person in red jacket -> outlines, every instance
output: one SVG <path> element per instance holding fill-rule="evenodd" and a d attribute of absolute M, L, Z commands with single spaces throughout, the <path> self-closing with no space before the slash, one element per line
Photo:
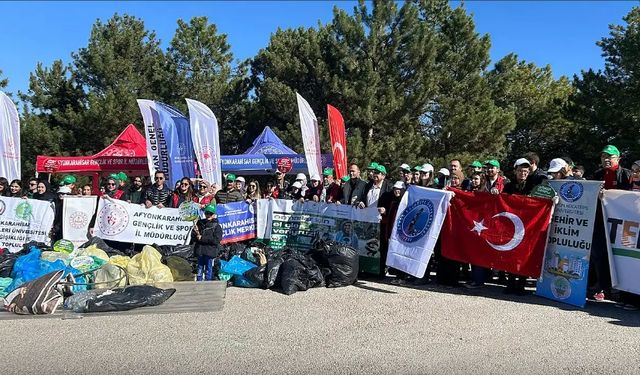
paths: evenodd
<path fill-rule="evenodd" d="M 502 192 L 504 188 L 505 184 L 505 178 L 500 175 L 500 164 L 496 159 L 493 159 L 485 161 L 486 173 L 486 190 L 493 194 L 498 194 Z"/>
<path fill-rule="evenodd" d="M 103 195 L 102 194 L 103 197 L 107 196 L 114 199 L 120 199 L 124 195 L 124 191 L 118 189 L 118 181 L 113 178 L 109 177 L 111 178 L 108 178 L 105 184 L 105 191 Z"/>
<path fill-rule="evenodd" d="M 191 180 L 187 177 L 184 177 L 180 180 L 178 188 L 174 192 L 171 199 L 171 208 L 178 208 L 182 203 L 187 201 L 198 202 L 198 197 L 194 193 Z"/>

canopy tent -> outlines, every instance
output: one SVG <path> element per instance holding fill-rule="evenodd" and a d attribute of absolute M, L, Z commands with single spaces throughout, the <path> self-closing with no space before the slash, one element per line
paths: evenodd
<path fill-rule="evenodd" d="M 38 155 L 36 163 L 36 173 L 66 173 L 93 176 L 94 191 L 97 187 L 99 176 L 122 171 L 128 174 L 148 175 L 148 170 L 145 139 L 133 124 L 129 124 L 108 147 L 94 155 L 88 156 L 68 156 L 56 157 Z"/>
<path fill-rule="evenodd" d="M 223 172 L 241 173 L 247 175 L 256 175 L 273 173 L 277 168 L 277 164 L 280 159 L 287 158 L 291 161 L 292 165 L 291 173 L 308 173 L 308 169 L 306 159 L 304 154 L 298 154 L 284 144 L 276 134 L 267 126 L 259 136 L 254 140 L 253 144 L 244 154 L 236 155 L 225 155 L 221 156 L 221 167 Z M 333 159 L 331 154 L 321 154 L 322 167 L 333 167 Z"/>

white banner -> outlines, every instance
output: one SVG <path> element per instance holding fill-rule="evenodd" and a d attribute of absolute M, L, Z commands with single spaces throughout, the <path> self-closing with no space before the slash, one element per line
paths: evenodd
<path fill-rule="evenodd" d="M 403 196 L 398 208 L 393 230 L 389 242 L 389 248 L 386 261 L 386 265 L 405 272 L 416 277 L 423 277 L 437 240 L 453 194 L 452 192 L 432 189 L 411 185 Z"/>
<path fill-rule="evenodd" d="M 223 186 L 222 181 L 218 123 L 217 119 L 209 107 L 198 101 L 190 99 L 185 99 L 187 103 L 189 112 L 190 125 L 192 129 L 191 134 L 195 153 L 203 179 L 210 183 L 215 183 L 219 186 Z"/>
<path fill-rule="evenodd" d="M 97 196 L 64 196 L 62 200 L 63 208 L 63 238 L 72 242 L 76 248 L 88 241 L 88 231 L 90 222 L 96 210 L 97 200 Z"/>
<path fill-rule="evenodd" d="M 20 126 L 18 113 L 15 105 L 11 100 L 4 92 L 0 91 L 0 176 L 6 178 L 10 181 L 17 179 L 21 179 L 21 173 Z"/>
<path fill-rule="evenodd" d="M 0 247 L 9 249 L 10 252 L 16 252 L 20 250 L 25 243 L 32 241 L 42 242 L 48 245 L 51 243 L 49 235 L 52 228 L 55 214 L 51 203 L 37 200 L 5 197 L 0 197 Z"/>
<path fill-rule="evenodd" d="M 151 207 L 147 209 L 143 206 L 128 203 L 123 201 L 106 198 L 100 200 L 94 230 L 94 235 L 107 240 L 131 243 L 144 244 L 175 245 L 188 243 L 193 223 L 181 220 L 180 209 Z"/>
<path fill-rule="evenodd" d="M 320 141 L 319 135 L 318 122 L 316 116 L 306 100 L 300 95 L 296 93 L 304 149 L 306 159 L 309 173 L 309 177 L 315 175 L 322 176 L 322 167 Z"/>
<path fill-rule="evenodd" d="M 137 102 L 140 109 L 145 127 L 145 133 L 149 174 L 153 178 L 157 170 L 169 171 L 169 162 L 168 149 L 166 145 L 166 141 L 159 123 L 159 119 L 154 116 L 155 112 L 157 115 L 156 104 L 153 100 L 137 99 Z"/>
<path fill-rule="evenodd" d="M 620 190 L 604 190 L 602 200 L 605 229 L 611 273 L 612 286 L 617 289 L 640 295 L 640 193 Z"/>

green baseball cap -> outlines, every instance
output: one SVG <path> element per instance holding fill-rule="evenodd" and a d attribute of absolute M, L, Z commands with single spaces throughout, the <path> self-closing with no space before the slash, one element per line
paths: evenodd
<path fill-rule="evenodd" d="M 422 166 L 420 165 L 416 165 L 418 166 L 413 167 L 411 170 L 415 172 L 419 172 L 422 171 Z"/>
<path fill-rule="evenodd" d="M 386 167 L 385 167 L 382 165 L 378 164 L 374 170 L 375 170 L 385 175 L 387 174 Z"/>
<path fill-rule="evenodd" d="M 481 162 L 477 160 L 473 161 L 470 165 L 469 163 L 469 167 L 476 168 L 482 168 L 483 166 Z"/>
<path fill-rule="evenodd" d="M 612 145 L 606 145 L 601 152 L 602 153 L 606 153 L 610 155 L 617 156 L 619 157 L 620 156 L 620 152 L 616 146 Z"/>
<path fill-rule="evenodd" d="M 116 175 L 118 176 L 118 180 L 121 181 L 126 181 L 128 180 L 128 176 L 123 172 L 120 172 Z"/>
<path fill-rule="evenodd" d="M 226 178 L 226 182 L 227 181 L 235 182 L 236 181 L 236 177 L 235 174 L 228 174 Z"/>
<path fill-rule="evenodd" d="M 371 162 L 371 164 L 365 169 L 370 170 L 377 170 L 377 169 L 379 165 L 377 162 Z"/>
<path fill-rule="evenodd" d="M 333 168 L 325 168 L 323 171 L 323 175 L 326 176 L 333 176 L 334 172 Z"/>
<path fill-rule="evenodd" d="M 484 165 L 489 165 L 493 166 L 497 168 L 500 168 L 500 163 L 495 159 L 492 159 L 485 161 Z"/>
<path fill-rule="evenodd" d="M 205 205 L 204 211 L 205 213 L 209 213 L 216 214 L 217 208 L 217 207 L 215 204 L 211 203 L 206 206 Z"/>
<path fill-rule="evenodd" d="M 65 175 L 61 181 L 60 181 L 59 185 L 62 186 L 66 185 L 75 184 L 77 180 L 76 180 L 75 176 L 71 175 Z"/>
<path fill-rule="evenodd" d="M 348 182 L 350 179 L 351 178 L 347 175 L 344 176 L 340 179 L 344 182 Z"/>

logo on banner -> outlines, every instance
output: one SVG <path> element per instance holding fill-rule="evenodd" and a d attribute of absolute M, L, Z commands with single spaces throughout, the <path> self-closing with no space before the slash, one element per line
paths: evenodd
<path fill-rule="evenodd" d="M 59 166 L 59 162 L 55 160 L 49 159 L 44 163 L 44 166 L 45 170 L 50 171 L 55 171 Z"/>
<path fill-rule="evenodd" d="M 569 298 L 571 295 L 571 286 L 569 281 L 563 277 L 556 277 L 553 281 L 550 286 L 551 291 L 554 297 L 563 300 Z"/>
<path fill-rule="evenodd" d="M 99 227 L 101 232 L 110 236 L 117 235 L 125 230 L 129 222 L 129 215 L 125 208 L 117 204 L 109 203 L 103 207 L 99 214 Z"/>
<path fill-rule="evenodd" d="M 5 205 L 4 201 L 0 200 L 0 215 L 1 215 L 5 212 L 6 208 L 6 203 Z"/>
<path fill-rule="evenodd" d="M 292 160 L 290 158 L 286 157 L 282 157 L 282 158 L 277 159 L 276 166 L 277 164 L 277 170 L 284 174 L 290 172 L 293 166 Z"/>
<path fill-rule="evenodd" d="M 85 227 L 88 223 L 89 222 L 89 218 L 87 214 L 83 212 L 79 211 L 76 211 L 71 214 L 69 218 L 69 222 L 70 226 L 76 229 L 81 229 Z"/>
<path fill-rule="evenodd" d="M 12 139 L 8 139 L 5 144 L 5 150 L 4 156 L 11 159 L 17 159 L 18 157 L 16 150 L 15 143 Z"/>
<path fill-rule="evenodd" d="M 583 185 L 577 182 L 568 182 L 561 185 L 560 190 L 560 195 L 565 201 L 570 202 L 574 202 L 578 200 L 582 197 L 584 190 Z"/>
<path fill-rule="evenodd" d="M 398 220 L 396 229 L 399 239 L 404 242 L 411 243 L 419 240 L 427 234 L 433 222 L 434 214 L 434 207 L 432 202 L 427 199 L 420 199 L 408 206 L 401 214 Z"/>
<path fill-rule="evenodd" d="M 16 206 L 15 213 L 16 217 L 22 220 L 28 220 L 32 215 L 32 208 L 31 204 L 25 201 L 21 203 Z"/>
<path fill-rule="evenodd" d="M 187 146 L 183 143 L 178 143 L 178 147 L 179 155 L 182 156 L 186 156 L 187 154 Z"/>

